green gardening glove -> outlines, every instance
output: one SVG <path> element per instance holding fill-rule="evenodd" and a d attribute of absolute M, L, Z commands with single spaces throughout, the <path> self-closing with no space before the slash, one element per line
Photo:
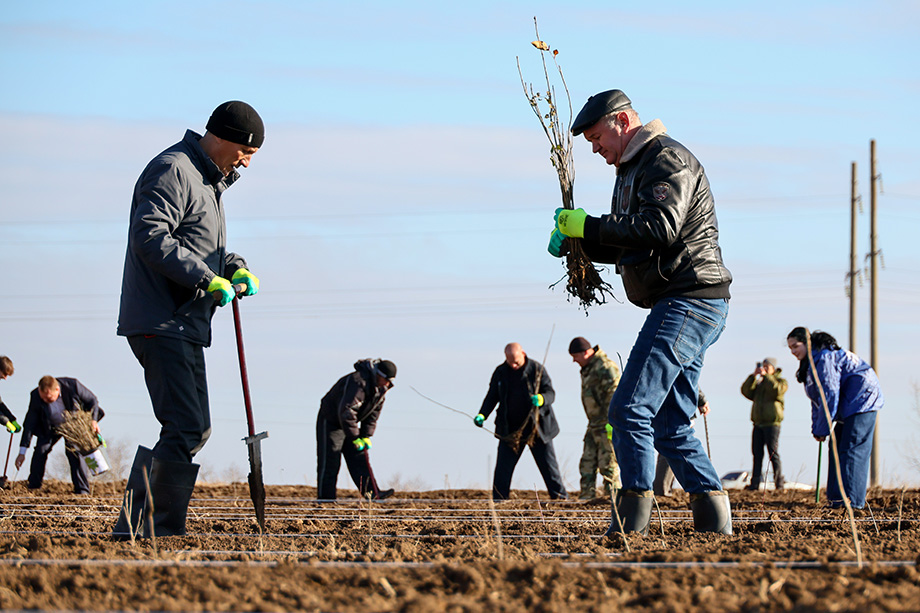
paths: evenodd
<path fill-rule="evenodd" d="M 362 439 L 365 445 L 365 449 L 369 450 L 372 446 L 372 445 L 370 437 L 365 437 Z"/>
<path fill-rule="evenodd" d="M 581 208 L 573 210 L 562 208 L 557 208 L 555 214 L 554 219 L 558 230 L 567 237 L 583 238 L 584 232 L 585 220 L 588 214 Z"/>
<path fill-rule="evenodd" d="M 539 407 L 543 406 L 544 402 L 544 398 L 542 394 L 535 394 L 530 397 L 533 407 Z"/>
<path fill-rule="evenodd" d="M 367 445 L 364 438 L 357 438 L 353 440 L 353 444 L 357 452 L 361 452 L 367 450 Z"/>
<path fill-rule="evenodd" d="M 474 421 L 474 425 L 481 428 L 482 427 L 485 420 L 485 416 L 480 413 L 475 416 L 473 420 Z"/>
<path fill-rule="evenodd" d="M 257 294 L 259 290 L 259 279 L 247 270 L 248 269 L 241 268 L 234 273 L 231 279 L 233 284 L 245 284 L 247 289 L 242 292 L 242 296 L 249 296 Z"/>
<path fill-rule="evenodd" d="M 611 424 L 607 423 L 605 426 L 606 436 L 608 440 L 612 441 L 612 437 L 613 429 Z"/>
<path fill-rule="evenodd" d="M 215 276 L 209 285 L 207 291 L 212 294 L 216 302 L 218 302 L 219 306 L 225 306 L 233 300 L 235 294 L 231 282 L 221 276 Z"/>
<path fill-rule="evenodd" d="M 8 430 L 11 434 L 16 433 L 21 431 L 22 429 L 21 425 L 15 420 L 10 420 L 5 425 Z"/>
<path fill-rule="evenodd" d="M 551 233 L 551 237 L 547 249 L 550 254 L 558 258 L 562 257 L 562 251 L 563 241 L 567 238 L 558 229 L 554 228 Z"/>

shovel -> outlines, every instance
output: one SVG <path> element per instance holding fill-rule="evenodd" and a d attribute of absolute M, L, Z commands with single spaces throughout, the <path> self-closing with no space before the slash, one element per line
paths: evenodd
<path fill-rule="evenodd" d="M 4 467 L 4 472 L 2 477 L 0 477 L 0 489 L 5 488 L 7 484 L 8 480 L 7 474 L 8 464 L 9 460 L 14 436 L 11 432 L 9 445 L 6 457 L 6 461 Z"/>
<path fill-rule="evenodd" d="M 265 492 L 262 473 L 261 440 L 268 437 L 267 430 L 256 435 L 252 411 L 247 370 L 244 352 L 239 310 L 239 298 L 234 296 L 232 304 L 242 384 L 245 404 L 249 436 L 243 439 L 248 447 L 250 470 L 248 477 L 251 498 L 253 502 L 258 523 L 263 533 L 265 529 Z"/>

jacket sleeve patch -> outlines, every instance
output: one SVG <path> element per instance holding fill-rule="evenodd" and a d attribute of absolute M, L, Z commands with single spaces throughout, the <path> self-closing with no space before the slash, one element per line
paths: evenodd
<path fill-rule="evenodd" d="M 652 189 L 652 194 L 654 199 L 659 202 L 664 201 L 667 197 L 669 193 L 670 189 L 670 185 L 667 183 L 656 183 Z"/>

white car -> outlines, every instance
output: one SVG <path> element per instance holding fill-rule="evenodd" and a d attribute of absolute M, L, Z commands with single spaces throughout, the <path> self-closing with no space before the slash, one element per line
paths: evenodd
<path fill-rule="evenodd" d="M 722 485 L 724 489 L 744 489 L 750 485 L 751 481 L 751 477 L 749 471 L 735 471 L 724 474 L 721 478 Z M 784 485 L 785 489 L 804 490 L 814 490 L 815 486 L 796 482 L 787 481 Z M 761 482 L 760 489 L 772 490 L 776 488 L 772 481 L 770 482 Z"/>

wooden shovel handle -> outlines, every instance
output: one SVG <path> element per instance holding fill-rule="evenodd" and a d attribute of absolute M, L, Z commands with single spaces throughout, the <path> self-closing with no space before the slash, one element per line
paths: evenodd
<path fill-rule="evenodd" d="M 233 287 L 234 294 L 237 296 L 241 295 L 246 289 L 248 287 L 244 284 L 234 284 Z M 215 300 L 220 300 L 221 294 L 218 290 L 211 293 Z"/>

